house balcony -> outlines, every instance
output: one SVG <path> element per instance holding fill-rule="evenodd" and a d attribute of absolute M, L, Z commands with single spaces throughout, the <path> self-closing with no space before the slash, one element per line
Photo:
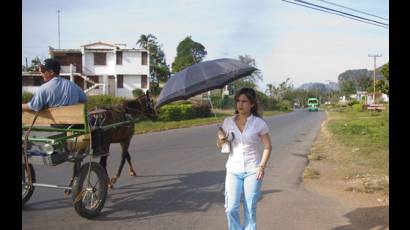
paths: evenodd
<path fill-rule="evenodd" d="M 70 65 L 61 65 L 61 68 L 60 73 L 64 73 L 69 74 L 70 72 Z M 72 71 L 73 73 L 77 73 L 77 69 L 75 65 L 72 66 Z"/>

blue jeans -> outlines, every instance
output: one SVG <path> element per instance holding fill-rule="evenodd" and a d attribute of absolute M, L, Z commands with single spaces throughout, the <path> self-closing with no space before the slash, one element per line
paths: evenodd
<path fill-rule="evenodd" d="M 228 228 L 230 230 L 256 230 L 256 206 L 258 199 L 260 195 L 260 191 L 262 180 L 256 180 L 256 172 L 240 173 L 236 173 L 226 172 L 225 191 L 225 211 L 227 216 Z M 244 193 L 244 201 L 243 205 L 244 215 L 244 227 L 240 223 L 240 204 L 242 193 Z"/>

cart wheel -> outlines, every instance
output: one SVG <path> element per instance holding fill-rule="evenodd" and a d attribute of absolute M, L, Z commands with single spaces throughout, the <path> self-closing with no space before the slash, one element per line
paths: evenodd
<path fill-rule="evenodd" d="M 95 162 L 91 162 L 85 164 L 81 167 L 74 180 L 72 191 L 72 197 L 74 205 L 75 210 L 79 215 L 88 219 L 94 218 L 98 215 L 104 206 L 107 194 L 107 185 L 108 179 L 107 174 L 104 168 L 99 164 Z"/>
<path fill-rule="evenodd" d="M 28 200 L 29 200 L 32 195 L 34 191 L 34 186 L 31 186 L 31 189 L 30 186 L 28 184 L 28 173 L 25 169 L 25 165 L 23 162 L 22 167 L 22 205 L 23 207 Z M 33 184 L 35 181 L 36 183 L 36 178 L 34 169 L 32 165 L 30 164 L 29 163 L 29 168 Z"/>

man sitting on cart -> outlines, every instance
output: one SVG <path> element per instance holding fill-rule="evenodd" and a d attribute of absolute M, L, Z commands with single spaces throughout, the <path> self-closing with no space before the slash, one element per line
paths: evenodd
<path fill-rule="evenodd" d="M 67 106 L 82 103 L 86 103 L 87 97 L 81 88 L 73 82 L 64 78 L 59 76 L 61 67 L 59 62 L 54 59 L 51 58 L 44 60 L 44 64 L 40 64 L 39 69 L 42 75 L 44 82 L 35 93 L 29 103 L 22 104 L 22 110 L 32 110 L 37 112 L 44 109 L 54 107 Z M 108 154 L 108 148 L 102 145 L 101 143 L 108 142 L 109 135 L 105 134 L 102 130 L 96 130 L 91 133 L 94 153 L 97 154 Z M 83 125 L 73 125 L 72 128 L 83 128 Z M 67 127 L 67 125 L 53 125 L 53 127 Z"/>
<path fill-rule="evenodd" d="M 60 72 L 60 63 L 54 59 L 49 58 L 45 60 L 39 67 L 43 79 L 45 83 L 38 88 L 31 100 L 27 103 L 22 105 L 22 110 L 32 110 L 37 112 L 43 109 L 50 107 L 55 107 L 72 105 L 80 103 L 85 103 L 87 99 L 86 95 L 80 87 L 73 82 L 64 78 L 59 76 Z"/>

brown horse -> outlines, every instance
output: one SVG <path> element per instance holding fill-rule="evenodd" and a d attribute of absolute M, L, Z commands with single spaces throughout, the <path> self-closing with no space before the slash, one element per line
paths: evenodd
<path fill-rule="evenodd" d="M 147 94 L 139 96 L 137 99 L 124 101 L 122 105 L 116 106 L 98 108 L 97 110 L 91 110 L 89 115 L 98 114 L 103 114 L 104 118 L 100 125 L 105 126 L 126 121 L 133 121 L 128 123 L 103 130 L 102 135 L 103 136 L 101 145 L 103 154 L 100 159 L 100 164 L 106 169 L 109 147 L 111 143 L 120 143 L 122 148 L 121 162 L 116 174 L 111 178 L 108 186 L 112 188 L 114 184 L 120 176 L 126 160 L 129 166 L 129 176 L 137 176 L 131 162 L 131 158 L 128 149 L 132 138 L 134 134 L 135 120 L 144 117 L 146 117 L 154 121 L 158 120 L 158 115 L 154 108 L 153 101 L 150 97 L 147 90 Z"/>
<path fill-rule="evenodd" d="M 121 162 L 116 175 L 112 177 L 108 183 L 108 187 L 112 188 L 117 179 L 120 177 L 125 161 L 127 161 L 129 166 L 129 176 L 137 176 L 131 162 L 131 158 L 128 149 L 132 138 L 134 134 L 135 122 L 138 118 L 146 117 L 154 121 L 158 120 L 158 114 L 154 108 L 153 101 L 150 97 L 148 90 L 145 95 L 141 95 L 136 99 L 124 101 L 121 105 L 113 106 L 104 106 L 95 108 L 90 111 L 89 115 L 91 126 L 105 126 L 116 123 L 125 122 L 124 124 L 99 131 L 100 137 L 95 135 L 97 133 L 95 130 L 91 132 L 93 149 L 93 155 L 100 155 L 100 164 L 106 169 L 110 143 L 120 143 L 122 148 Z M 81 165 L 77 162 L 73 168 L 73 175 L 70 179 L 69 183 L 69 187 L 73 185 L 74 178 Z M 67 195 L 71 194 L 71 190 L 67 189 L 63 192 Z"/>

